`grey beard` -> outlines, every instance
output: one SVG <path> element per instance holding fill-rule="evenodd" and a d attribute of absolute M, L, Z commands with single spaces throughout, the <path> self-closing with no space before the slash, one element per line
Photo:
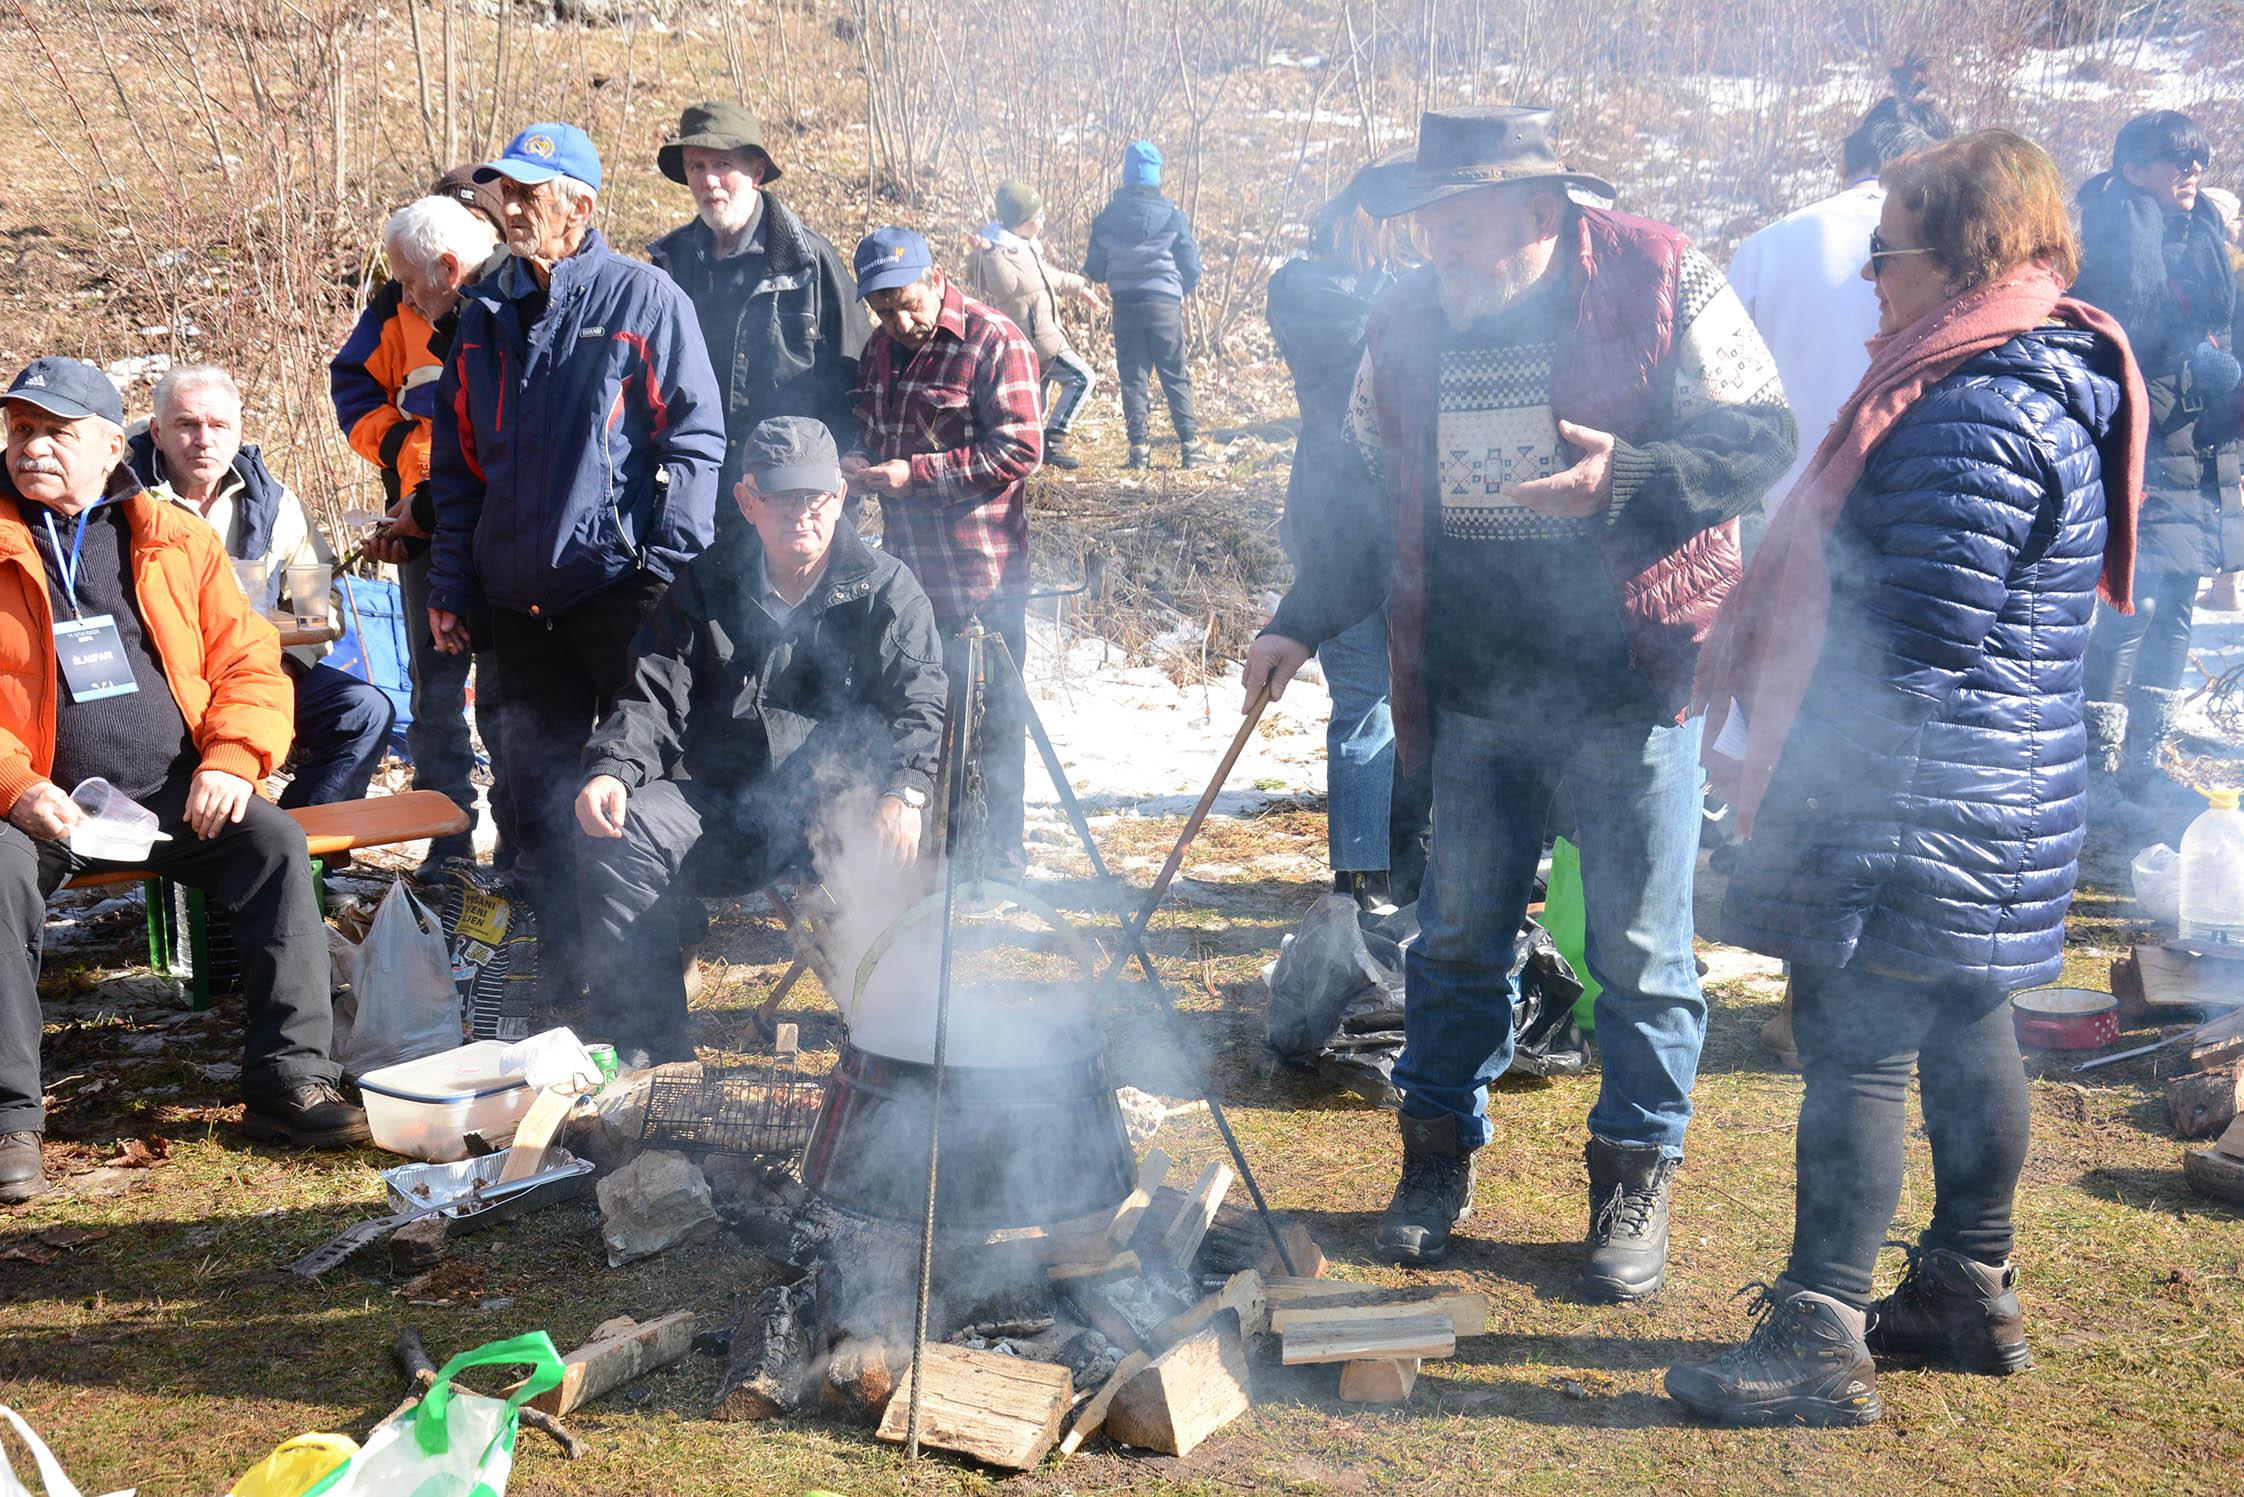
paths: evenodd
<path fill-rule="evenodd" d="M 1531 249 L 1523 249 L 1506 258 L 1492 273 L 1474 273 L 1468 278 L 1437 277 L 1438 300 L 1452 330 L 1462 330 L 1482 318 L 1498 313 L 1515 304 L 1537 284 L 1548 264 L 1536 265 Z"/>

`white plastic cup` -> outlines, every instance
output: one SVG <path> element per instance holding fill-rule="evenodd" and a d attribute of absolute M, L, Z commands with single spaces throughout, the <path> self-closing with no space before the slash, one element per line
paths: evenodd
<path fill-rule="evenodd" d="M 71 796 L 83 814 L 71 829 L 69 845 L 73 855 L 113 862 L 136 863 L 144 861 L 158 840 L 170 840 L 169 835 L 159 832 L 156 814 L 125 795 L 103 777 L 91 777 L 78 784 Z"/>
<path fill-rule="evenodd" d="M 288 566 L 285 575 L 291 614 L 301 624 L 324 624 L 328 620 L 332 582 L 332 567 L 325 565 Z"/>
<path fill-rule="evenodd" d="M 267 611 L 273 606 L 274 600 L 268 562 L 263 559 L 235 560 L 232 564 L 238 584 L 254 608 L 260 611 Z"/>

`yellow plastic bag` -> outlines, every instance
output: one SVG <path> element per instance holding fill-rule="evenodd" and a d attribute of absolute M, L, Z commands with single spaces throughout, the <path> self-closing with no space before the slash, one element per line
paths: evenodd
<path fill-rule="evenodd" d="M 323 1478 L 357 1454 L 360 1446 L 346 1434 L 308 1433 L 285 1441 L 235 1484 L 228 1497 L 301 1497 Z"/>

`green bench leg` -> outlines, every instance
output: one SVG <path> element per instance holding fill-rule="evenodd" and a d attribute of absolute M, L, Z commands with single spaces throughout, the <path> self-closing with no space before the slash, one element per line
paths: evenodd
<path fill-rule="evenodd" d="M 205 1011 L 211 1006 L 211 959 L 205 895 L 202 890 L 190 887 L 186 891 L 187 898 L 188 948 L 192 966 L 189 1008 L 193 1011 Z"/>
<path fill-rule="evenodd" d="M 171 977 L 173 969 L 171 911 L 166 883 L 161 878 L 143 881 L 144 902 L 150 967 L 160 977 Z"/>

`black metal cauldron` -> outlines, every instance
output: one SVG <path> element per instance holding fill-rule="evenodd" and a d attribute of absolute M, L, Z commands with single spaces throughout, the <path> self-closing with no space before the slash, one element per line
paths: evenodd
<path fill-rule="evenodd" d="M 1136 1165 L 1112 1082 L 1093 1034 L 1084 1053 L 1063 1063 L 1000 1067 L 946 1065 L 937 1194 L 937 1226 L 944 1232 L 985 1232 L 1050 1224 L 1112 1208 L 1134 1188 Z M 871 1053 L 844 1042 L 803 1159 L 804 1182 L 836 1208 L 879 1220 L 914 1221 L 924 1212 L 933 1066 Z"/>

